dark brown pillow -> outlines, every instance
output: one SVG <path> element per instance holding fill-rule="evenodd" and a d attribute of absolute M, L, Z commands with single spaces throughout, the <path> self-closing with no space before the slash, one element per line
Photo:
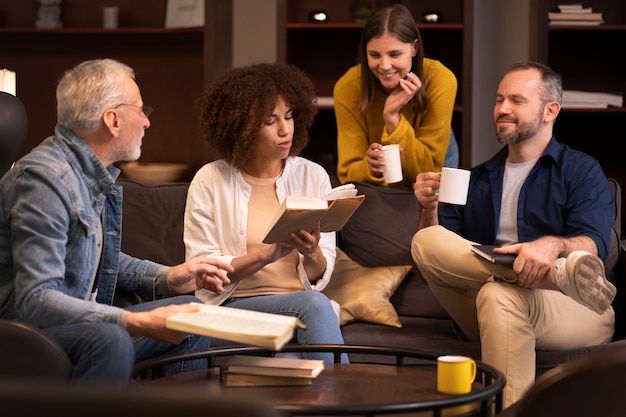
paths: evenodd
<path fill-rule="evenodd" d="M 119 179 L 117 183 L 123 186 L 122 235 L 121 250 L 127 254 L 142 259 L 146 259 L 159 263 L 173 266 L 185 261 L 185 250 L 183 240 L 183 220 L 189 183 L 163 183 L 153 184 L 141 183 L 126 179 Z"/>
<path fill-rule="evenodd" d="M 365 200 L 344 227 L 339 233 L 340 245 L 346 254 L 361 265 L 369 267 L 378 266 L 414 265 L 410 251 L 411 240 L 417 229 L 419 214 L 419 205 L 412 190 L 379 186 L 366 183 L 355 182 L 359 194 L 365 194 Z"/>

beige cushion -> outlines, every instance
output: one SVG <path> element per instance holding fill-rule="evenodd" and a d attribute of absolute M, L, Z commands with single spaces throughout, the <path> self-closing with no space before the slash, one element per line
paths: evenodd
<path fill-rule="evenodd" d="M 337 256 L 335 268 L 328 286 L 322 292 L 341 306 L 340 315 L 340 324 L 344 325 L 354 321 L 362 321 L 391 326 L 400 328 L 402 325 L 390 299 L 394 292 L 411 269 L 411 265 L 393 266 L 365 267 L 350 259 L 341 249 L 337 248 Z"/>

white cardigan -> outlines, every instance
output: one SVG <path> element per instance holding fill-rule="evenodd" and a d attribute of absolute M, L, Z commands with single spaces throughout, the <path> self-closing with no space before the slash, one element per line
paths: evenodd
<path fill-rule="evenodd" d="M 198 256 L 212 257 L 230 263 L 233 258 L 246 254 L 246 240 L 250 187 L 243 178 L 241 171 L 220 159 L 205 165 L 197 172 L 190 185 L 187 198 L 184 220 L 184 240 L 187 259 Z M 276 193 L 280 203 L 287 195 L 306 196 L 321 198 L 331 189 L 330 178 L 322 166 L 302 157 L 288 157 L 282 174 L 276 182 Z M 305 289 L 319 291 L 323 290 L 328 283 L 334 269 L 336 254 L 336 233 L 321 233 L 319 244 L 327 263 L 326 270 L 321 278 L 312 286 L 303 267 L 301 254 L 298 268 L 298 273 Z M 224 291 L 220 296 L 208 290 L 198 290 L 195 295 L 210 304 L 220 304 L 232 295 L 238 283 L 234 283 L 225 287 Z"/>

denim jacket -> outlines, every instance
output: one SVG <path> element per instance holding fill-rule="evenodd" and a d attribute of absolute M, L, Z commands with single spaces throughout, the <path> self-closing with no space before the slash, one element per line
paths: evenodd
<path fill-rule="evenodd" d="M 54 136 L 48 138 L 14 165 L 0 180 L 0 317 L 21 320 L 42 328 L 69 323 L 100 322 L 120 323 L 123 310 L 112 305 L 115 288 L 134 292 L 147 299 L 154 299 L 154 282 L 161 265 L 150 261 L 139 260 L 120 252 L 121 241 L 122 187 L 113 184 L 120 171 L 113 166 L 105 167 L 87 145 L 71 131 L 61 125 L 57 125 Z M 97 229 L 102 215 L 103 249 L 98 277 L 96 302 L 89 300 L 91 279 L 97 270 Z"/>

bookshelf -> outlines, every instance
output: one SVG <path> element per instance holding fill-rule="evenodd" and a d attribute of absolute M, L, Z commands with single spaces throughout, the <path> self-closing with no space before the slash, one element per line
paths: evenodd
<path fill-rule="evenodd" d="M 357 49 L 363 24 L 355 22 L 350 7 L 357 2 L 326 0 L 278 0 L 278 59 L 299 66 L 313 78 L 319 97 L 330 97 L 335 82 L 350 67 L 356 64 Z M 444 2 L 433 0 L 406 0 L 402 2 L 412 11 L 423 38 L 425 56 L 440 60 L 457 75 L 459 86 L 453 118 L 453 126 L 460 150 L 460 162 L 462 166 L 470 166 L 470 145 L 471 123 L 469 112 L 464 112 L 463 103 L 471 100 L 471 82 L 469 78 L 472 57 L 469 24 L 471 16 L 465 14 L 465 10 L 472 10 L 472 0 L 451 0 Z M 311 141 L 304 154 L 325 166 L 329 172 L 334 173 L 336 169 L 336 123 L 332 105 L 322 105 L 311 132 Z M 330 18 L 324 23 L 309 23 L 308 16 L 312 10 L 325 10 Z M 424 23 L 422 17 L 425 12 L 437 10 L 442 18 L 440 23 Z"/>
<path fill-rule="evenodd" d="M 104 0 L 63 0 L 61 15 L 62 29 L 35 29 L 38 5 L 36 1 L 0 0 L 0 68 L 8 68 L 17 73 L 17 96 L 24 102 L 30 120 L 28 133 L 19 158 L 52 133 L 56 122 L 56 106 L 55 95 L 56 83 L 64 71 L 84 60 L 108 57 L 118 59 L 134 68 L 144 102 L 155 109 L 150 119 L 151 125 L 144 138 L 140 161 L 186 163 L 192 166 L 190 174 L 211 158 L 201 137 L 193 106 L 196 98 L 201 94 L 205 87 L 231 65 L 231 0 L 205 1 L 205 27 L 173 29 L 164 29 L 167 0 L 151 0 L 148 8 L 144 0 L 125 0 L 119 3 L 119 29 L 102 29 L 102 8 L 116 2 Z"/>
<path fill-rule="evenodd" d="M 537 0 L 538 29 L 538 59 L 550 66 L 562 76 L 564 89 L 613 93 L 626 93 L 626 56 L 620 46 L 626 44 L 626 2 L 610 0 L 583 0 L 582 5 L 603 14 L 604 24 L 597 26 L 557 26 L 548 23 L 548 12 L 556 10 L 558 4 L 564 3 L 556 0 Z M 555 134 L 557 139 L 593 156 L 601 163 L 607 176 L 615 178 L 624 186 L 626 185 L 626 172 L 623 155 L 618 150 L 618 146 L 626 140 L 626 107 L 603 109 L 563 109 L 555 125 Z M 626 215 L 626 208 L 622 208 L 622 216 Z M 617 49 L 608 45 L 618 45 Z"/>

